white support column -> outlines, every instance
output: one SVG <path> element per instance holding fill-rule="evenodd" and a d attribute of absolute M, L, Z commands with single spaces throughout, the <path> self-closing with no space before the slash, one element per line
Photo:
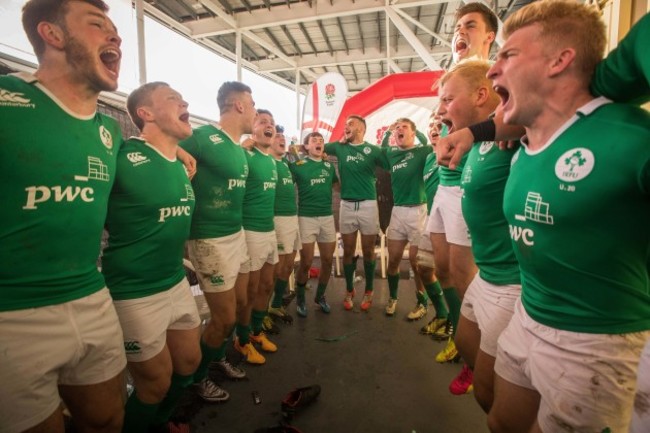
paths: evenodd
<path fill-rule="evenodd" d="M 146 52 L 145 45 L 144 22 L 144 11 L 143 0 L 135 0 L 136 19 L 138 50 L 139 81 L 141 85 L 147 83 L 146 70 Z"/>
<path fill-rule="evenodd" d="M 242 36 L 240 31 L 236 31 L 236 67 L 237 81 L 242 81 Z"/>
<path fill-rule="evenodd" d="M 386 71 L 386 75 L 391 75 L 391 62 L 396 63 L 391 59 L 390 50 L 390 20 L 387 13 L 385 15 L 385 33 L 386 65 L 387 69 Z"/>
<path fill-rule="evenodd" d="M 296 128 L 300 133 L 301 127 L 301 118 L 300 95 L 300 70 L 296 68 L 295 73 L 295 82 L 296 104 Z"/>

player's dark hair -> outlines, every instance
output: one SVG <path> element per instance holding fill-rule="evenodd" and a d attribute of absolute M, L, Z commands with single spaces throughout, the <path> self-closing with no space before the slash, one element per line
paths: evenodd
<path fill-rule="evenodd" d="M 68 10 L 68 5 L 72 0 L 30 0 L 22 7 L 22 22 L 23 28 L 33 48 L 37 58 L 40 59 L 45 49 L 45 43 L 39 34 L 37 28 L 40 22 L 45 22 L 56 23 L 63 26 L 65 22 L 64 18 Z M 105 13 L 109 10 L 108 4 L 101 0 L 78 0 L 96 7 Z"/>
<path fill-rule="evenodd" d="M 222 84 L 218 91 L 217 100 L 217 104 L 219 108 L 221 114 L 227 112 L 229 108 L 233 105 L 232 96 L 236 94 L 247 93 L 252 93 L 251 88 L 247 85 L 243 83 L 236 81 L 229 81 Z"/>

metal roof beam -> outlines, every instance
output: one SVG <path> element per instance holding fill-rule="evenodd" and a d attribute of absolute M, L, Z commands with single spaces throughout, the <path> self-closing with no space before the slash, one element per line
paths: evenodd
<path fill-rule="evenodd" d="M 441 69 L 439 64 L 430 54 L 428 48 L 426 48 L 415 34 L 410 29 L 400 17 L 396 11 L 389 6 L 385 8 L 386 13 L 395 26 L 422 59 L 427 66 L 432 70 L 437 70 Z"/>
<path fill-rule="evenodd" d="M 298 23 L 299 28 L 308 42 L 314 53 L 316 54 L 318 51 L 314 43 L 306 29 L 303 23 Z"/>
<path fill-rule="evenodd" d="M 326 53 L 314 54 L 305 54 L 300 58 L 296 58 L 296 66 L 288 68 L 287 63 L 279 59 L 263 59 L 255 63 L 260 69 L 266 72 L 272 72 L 289 71 L 296 67 L 304 71 L 313 68 L 318 68 L 328 66 L 356 64 L 380 62 L 386 61 L 386 57 L 384 53 L 379 51 L 378 47 L 367 47 L 365 53 L 360 49 L 351 49 L 349 55 L 342 52 L 335 52 L 333 56 Z M 391 59 L 398 60 L 414 58 L 420 58 L 419 54 L 407 45 L 403 45 L 400 51 L 400 55 L 392 55 Z M 430 54 L 439 59 L 449 54 L 449 50 L 443 47 L 436 47 Z"/>
<path fill-rule="evenodd" d="M 291 8 L 276 8 L 271 15 L 266 9 L 259 9 L 244 13 L 235 14 L 234 18 L 228 15 L 231 21 L 224 21 L 223 17 L 215 12 L 208 4 L 215 4 L 210 0 L 200 0 L 203 5 L 217 15 L 221 19 L 211 18 L 200 19 L 186 24 L 192 31 L 193 37 L 203 37 L 234 32 L 235 29 L 246 30 L 260 29 L 265 27 L 303 23 L 342 17 L 379 12 L 383 12 L 385 5 L 379 5 L 376 0 L 355 0 L 354 8 L 346 1 L 335 2 L 331 4 L 327 2 L 318 2 L 311 6 L 306 2 L 291 3 Z M 391 7 L 400 9 L 444 3 L 451 0 L 402 0 Z M 224 13 L 223 9 L 219 8 Z"/>
<path fill-rule="evenodd" d="M 440 43 L 450 48 L 451 48 L 451 44 L 442 36 L 432 31 L 419 21 L 414 19 L 409 15 L 402 10 L 398 9 L 394 10 L 402 17 L 414 25 L 433 37 L 440 41 Z"/>

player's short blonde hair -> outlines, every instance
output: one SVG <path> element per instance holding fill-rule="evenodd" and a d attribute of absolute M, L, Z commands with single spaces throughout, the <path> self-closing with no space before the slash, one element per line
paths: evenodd
<path fill-rule="evenodd" d="M 568 47 L 575 49 L 576 53 L 575 63 L 578 71 L 586 80 L 590 80 L 596 65 L 602 60 L 606 45 L 606 30 L 600 14 L 595 8 L 578 3 L 574 0 L 541 0 L 532 3 L 520 9 L 511 15 L 504 23 L 503 34 L 505 38 L 521 28 L 538 23 L 541 27 L 541 36 L 544 40 L 544 46 L 553 49 Z"/>
<path fill-rule="evenodd" d="M 491 80 L 487 78 L 487 73 L 490 68 L 490 64 L 483 60 L 463 60 L 455 65 L 440 78 L 439 86 L 442 87 L 453 77 L 458 77 L 467 85 L 470 90 L 474 91 L 482 87 L 488 89 L 490 103 L 496 106 L 499 102 L 499 98 L 492 88 L 492 84 Z"/>

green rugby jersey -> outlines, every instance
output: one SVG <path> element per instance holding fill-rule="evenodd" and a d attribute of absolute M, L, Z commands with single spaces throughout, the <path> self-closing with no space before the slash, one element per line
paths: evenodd
<path fill-rule="evenodd" d="M 0 77 L 0 193 L 3 216 L 0 228 L 0 312 L 58 304 L 88 296 L 104 287 L 104 280 L 96 265 L 109 195 L 115 177 L 115 161 L 122 140 L 119 125 L 114 119 L 98 113 L 88 116 L 80 116 L 70 111 L 41 85 L 34 76 L 27 74 Z"/>
<path fill-rule="evenodd" d="M 297 211 L 295 189 L 292 175 L 287 162 L 285 159 L 276 160 L 278 176 L 274 209 L 275 216 L 293 216 L 297 215 Z"/>
<path fill-rule="evenodd" d="M 533 153 L 523 148 L 515 155 L 505 191 L 504 208 L 522 275 L 522 302 L 528 313 L 536 321 L 555 328 L 577 332 L 612 334 L 633 332 L 650 329 L 650 287 L 648 275 L 650 230 L 650 115 L 641 109 L 626 105 L 608 103 L 601 97 L 582 107 L 571 125 L 557 135 L 550 145 Z"/>
<path fill-rule="evenodd" d="M 437 191 L 439 183 L 439 164 L 438 166 L 435 152 L 433 152 L 427 156 L 423 172 L 423 177 L 424 185 L 427 201 L 427 214 L 430 214 L 434 197 Z"/>
<path fill-rule="evenodd" d="M 463 169 L 468 157 L 467 152 L 462 158 L 460 162 L 457 167 L 453 170 L 446 166 L 440 166 L 439 171 L 440 186 L 460 186 Z M 445 137 L 448 133 L 448 127 L 443 123 L 441 130 L 440 136 Z"/>
<path fill-rule="evenodd" d="M 329 155 L 333 155 L 337 157 L 339 173 L 341 182 L 341 199 L 346 200 L 377 200 L 375 167 L 386 168 L 384 162 L 381 150 L 379 147 L 366 142 L 359 144 L 352 144 L 333 142 L 325 145 L 325 152 Z"/>
<path fill-rule="evenodd" d="M 389 167 L 389 171 L 391 175 L 391 184 L 395 206 L 408 206 L 422 204 L 426 203 L 426 195 L 424 185 L 423 173 L 427 156 L 431 154 L 434 149 L 430 146 L 419 146 L 404 150 L 392 145 L 391 147 L 381 147 L 386 159 L 385 164 Z"/>
<path fill-rule="evenodd" d="M 183 265 L 184 243 L 188 239 L 195 199 L 192 187 L 183 164 L 175 158 L 171 161 L 150 144 L 139 138 L 131 138 L 122 147 L 117 158 L 117 176 L 110 196 L 106 224 L 109 234 L 108 245 L 102 260 L 102 270 L 112 297 L 117 300 L 140 298 L 167 290 L 179 283 L 186 276 Z"/>
<path fill-rule="evenodd" d="M 289 165 L 298 189 L 298 216 L 313 217 L 328 216 L 333 214 L 332 209 L 332 186 L 334 182 L 339 182 L 334 167 L 330 162 L 323 160 L 317 161 L 309 157 Z"/>
<path fill-rule="evenodd" d="M 218 238 L 236 233 L 242 229 L 242 206 L 246 189 L 246 181 L 248 174 L 248 164 L 244 151 L 239 144 L 233 142 L 231 138 L 222 130 L 212 125 L 205 125 L 195 129 L 191 137 L 181 142 L 181 146 L 197 160 L 197 173 L 192 180 L 192 184 L 196 197 L 196 205 L 190 233 L 190 239 Z"/>
<path fill-rule="evenodd" d="M 472 240 L 472 251 L 482 279 L 494 285 L 512 285 L 521 283 L 519 267 L 510 238 L 508 225 L 503 210 L 504 189 L 510 172 L 511 161 L 515 150 L 511 149 L 501 151 L 495 143 L 490 141 L 474 145 L 469 153 L 464 169 L 461 184 L 463 195 L 461 200 L 463 216 L 467 224 Z"/>
<path fill-rule="evenodd" d="M 259 150 L 256 146 L 250 151 L 246 151 L 246 155 L 249 168 L 246 191 L 243 206 L 243 226 L 245 230 L 261 232 L 269 232 L 274 230 L 274 224 L 273 220 L 276 191 L 276 185 L 278 178 L 275 159 Z"/>
<path fill-rule="evenodd" d="M 591 85 L 592 92 L 597 95 L 602 95 L 620 102 L 628 102 L 643 103 L 650 100 L 650 55 L 648 55 L 648 43 L 650 39 L 650 14 L 646 14 L 632 27 L 628 33 L 619 43 L 615 49 L 610 52 L 606 59 L 600 62 L 595 71 Z"/>

